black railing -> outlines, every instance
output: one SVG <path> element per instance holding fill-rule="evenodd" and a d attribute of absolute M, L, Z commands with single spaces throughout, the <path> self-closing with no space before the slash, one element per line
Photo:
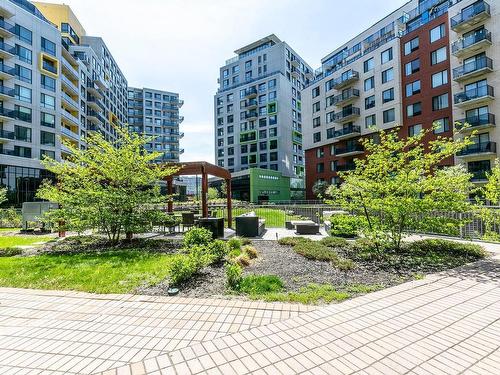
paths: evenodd
<path fill-rule="evenodd" d="M 350 125 L 348 126 L 343 128 L 343 129 L 335 131 L 334 134 L 334 138 L 340 137 L 351 134 L 355 133 L 359 133 L 362 131 L 361 130 L 360 126 L 354 125 Z"/>
<path fill-rule="evenodd" d="M 490 8 L 489 4 L 484 1 L 477 1 L 472 7 L 468 8 L 465 12 L 463 11 L 457 15 L 451 18 L 451 27 L 452 29 L 472 19 L 478 15 L 482 13 L 490 14 Z"/>
<path fill-rule="evenodd" d="M 15 139 L 15 133 L 11 131 L 7 131 L 2 129 L 0 129 L 0 138 L 7 139 Z"/>
<path fill-rule="evenodd" d="M 461 124 L 457 126 L 458 129 L 462 128 L 464 124 L 468 124 L 471 127 L 476 127 L 486 125 L 494 125 L 496 124 L 495 119 L 495 115 L 491 113 L 485 113 L 480 115 L 470 116 L 459 120 L 457 121 Z"/>
<path fill-rule="evenodd" d="M 364 149 L 362 145 L 360 144 L 354 144 L 356 145 L 351 145 L 344 148 L 335 148 L 335 155 L 339 155 L 354 152 L 364 152 Z"/>
<path fill-rule="evenodd" d="M 483 57 L 478 58 L 473 61 L 467 63 L 457 68 L 453 69 L 453 78 L 456 79 L 473 72 L 483 69 L 488 68 L 492 70 L 493 68 L 493 64 L 492 59 L 485 56 L 481 56 Z"/>
<path fill-rule="evenodd" d="M 359 90 L 357 89 L 350 89 L 338 95 L 333 98 L 332 103 L 334 105 L 344 102 L 353 98 L 359 98 L 360 94 Z"/>
<path fill-rule="evenodd" d="M 338 78 L 334 80 L 333 85 L 332 83 L 333 88 L 337 88 L 342 86 L 348 83 L 349 82 L 359 79 L 359 74 L 358 72 L 351 69 L 352 70 L 350 70 L 343 74 Z"/>
<path fill-rule="evenodd" d="M 484 29 L 479 32 L 476 32 L 460 40 L 456 41 L 452 44 L 452 53 L 456 53 L 462 50 L 480 42 L 484 40 L 491 42 L 491 32 Z"/>
<path fill-rule="evenodd" d="M 356 166 L 354 162 L 350 162 L 352 163 L 348 163 L 340 165 L 337 166 L 336 169 L 337 172 L 344 172 L 353 170 L 357 167 Z"/>
<path fill-rule="evenodd" d="M 341 111 L 342 112 L 335 113 L 334 117 L 334 121 L 338 121 L 343 120 L 352 116 L 359 116 L 360 114 L 360 108 L 356 107 L 350 107 L 348 108 Z"/>
<path fill-rule="evenodd" d="M 457 153 L 458 156 L 464 156 L 473 154 L 484 153 L 496 153 L 496 142 L 493 142 L 490 141 L 486 142 L 481 142 L 470 145 L 465 148 Z"/>
<path fill-rule="evenodd" d="M 494 97 L 494 87 L 488 85 L 483 86 L 461 92 L 454 95 L 454 103 L 457 104 L 476 99 L 488 96 Z"/>

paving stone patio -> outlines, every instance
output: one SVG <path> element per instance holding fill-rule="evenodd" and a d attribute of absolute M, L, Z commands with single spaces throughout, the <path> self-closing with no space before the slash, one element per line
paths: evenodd
<path fill-rule="evenodd" d="M 500 374 L 500 245 L 485 245 L 496 254 L 490 259 L 363 296 L 341 303 L 318 308 L 294 305 L 255 303 L 242 301 L 189 299 L 124 295 L 115 296 L 0 288 L 0 374 L 71 373 L 136 374 L 301 374 Z"/>

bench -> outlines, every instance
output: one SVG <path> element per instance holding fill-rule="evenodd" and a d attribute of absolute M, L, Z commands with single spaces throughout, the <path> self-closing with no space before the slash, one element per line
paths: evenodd
<path fill-rule="evenodd" d="M 300 224 L 296 224 L 295 226 L 296 232 L 297 234 L 306 235 L 312 235 L 317 234 L 319 233 L 320 225 L 315 223 L 302 223 Z"/>
<path fill-rule="evenodd" d="M 265 220 L 258 217 L 251 213 L 249 214 L 245 214 L 235 217 L 236 231 L 236 235 L 243 237 L 256 237 L 260 236 L 264 233 L 265 229 Z"/>

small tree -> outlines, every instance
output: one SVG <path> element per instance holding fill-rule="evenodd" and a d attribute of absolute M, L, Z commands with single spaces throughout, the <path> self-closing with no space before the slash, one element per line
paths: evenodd
<path fill-rule="evenodd" d="M 496 159 L 490 173 L 486 173 L 487 182 L 480 192 L 486 201 L 487 202 L 478 202 L 478 212 L 480 217 L 483 221 L 485 229 L 484 237 L 489 239 L 498 240 L 500 237 L 496 231 L 496 227 L 500 224 L 500 210 L 486 206 L 486 204 L 494 206 L 500 206 L 500 161 Z"/>
<path fill-rule="evenodd" d="M 162 221 L 164 215 L 157 209 L 156 204 L 165 204 L 166 198 L 160 194 L 159 181 L 175 172 L 172 168 L 163 168 L 151 162 L 161 155 L 156 152 L 145 152 L 144 145 L 152 140 L 129 132 L 116 126 L 117 140 L 112 142 L 108 141 L 99 133 L 90 133 L 86 140 L 88 147 L 84 150 L 75 147 L 69 143 L 64 143 L 71 151 L 68 160 L 59 162 L 46 157 L 41 163 L 56 176 L 57 182 L 44 181 L 37 193 L 37 197 L 61 204 L 61 209 L 52 211 L 50 219 L 56 223 L 65 222 L 65 228 L 80 231 L 97 228 L 104 231 L 112 242 L 118 241 L 122 233 L 126 233 L 129 239 L 133 233 L 142 232 L 151 227 L 152 223 Z"/>
<path fill-rule="evenodd" d="M 328 191 L 332 198 L 333 204 L 341 206 L 348 211 L 363 215 L 366 219 L 368 235 L 377 240 L 387 242 L 395 249 L 399 249 L 404 235 L 412 230 L 418 229 L 422 222 L 427 216 L 437 210 L 463 211 L 468 207 L 468 197 L 472 187 L 470 176 L 462 166 L 440 168 L 439 163 L 453 155 L 471 142 L 467 137 L 455 140 L 438 136 L 425 147 L 423 140 L 433 129 L 425 130 L 416 135 L 406 138 L 399 138 L 397 129 L 387 132 L 379 131 L 379 142 L 369 138 L 360 140 L 366 151 L 366 158 L 355 160 L 356 168 L 351 171 L 339 174 L 344 180 L 340 187 L 331 186 Z"/>
<path fill-rule="evenodd" d="M 0 205 L 7 201 L 7 189 L 6 187 L 4 188 L 0 188 Z"/>
<path fill-rule="evenodd" d="M 210 187 L 207 192 L 207 199 L 210 200 L 216 200 L 218 198 L 219 194 L 218 190 L 216 188 Z"/>
<path fill-rule="evenodd" d="M 317 198 L 322 199 L 326 197 L 328 189 L 330 185 L 327 182 L 323 181 L 318 181 L 313 185 L 312 190 L 313 193 Z"/>

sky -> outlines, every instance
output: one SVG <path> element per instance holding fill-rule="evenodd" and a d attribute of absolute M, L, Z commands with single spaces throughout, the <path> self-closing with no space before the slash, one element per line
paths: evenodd
<path fill-rule="evenodd" d="M 180 161 L 204 161 L 214 162 L 213 98 L 218 88 L 217 80 L 220 68 L 227 59 L 234 56 L 234 50 L 273 33 L 288 44 L 314 68 L 318 68 L 323 57 L 405 3 L 405 0 L 194 0 L 44 0 L 48 2 L 65 3 L 72 8 L 89 35 L 101 36 L 104 40 L 128 81 L 129 86 L 154 88 L 179 93 L 184 102 L 181 112 L 185 119 L 181 126 L 185 136 L 181 141 L 181 147 L 185 149 Z"/>

